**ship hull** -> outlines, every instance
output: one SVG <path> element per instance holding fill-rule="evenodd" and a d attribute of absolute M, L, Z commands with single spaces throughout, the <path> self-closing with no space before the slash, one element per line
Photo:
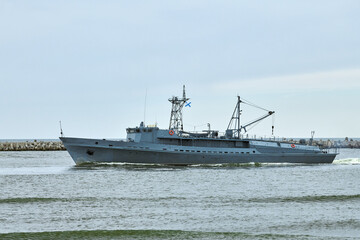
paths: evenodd
<path fill-rule="evenodd" d="M 76 164 L 92 162 L 119 162 L 124 163 L 147 164 L 185 165 L 210 164 L 237 164 L 254 162 L 257 163 L 298 163 L 309 164 L 332 163 L 336 155 L 322 152 L 281 152 L 281 148 L 278 152 L 260 152 L 255 148 L 237 148 L 236 151 L 229 149 L 217 149 L 220 151 L 209 151 L 209 148 L 197 147 L 169 146 L 161 144 L 136 144 L 129 142 L 75 138 L 61 138 L 64 145 Z"/>

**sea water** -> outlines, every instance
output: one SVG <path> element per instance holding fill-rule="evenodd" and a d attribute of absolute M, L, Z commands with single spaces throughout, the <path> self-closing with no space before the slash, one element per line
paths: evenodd
<path fill-rule="evenodd" d="M 196 166 L 178 167 L 155 165 L 105 164 L 95 164 L 76 166 L 66 151 L 50 152 L 0 152 L 0 239 L 240 239 L 360 239 L 360 150 L 352 149 L 342 149 L 333 164 L 306 165 L 302 164 L 253 164 Z"/>

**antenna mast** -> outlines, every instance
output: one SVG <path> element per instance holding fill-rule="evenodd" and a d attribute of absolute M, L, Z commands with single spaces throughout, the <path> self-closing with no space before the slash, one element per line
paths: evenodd
<path fill-rule="evenodd" d="M 61 121 L 59 121 L 60 125 L 60 134 L 62 138 L 64 136 L 63 133 Z"/>
<path fill-rule="evenodd" d="M 172 103 L 172 107 L 170 120 L 169 129 L 172 129 L 176 131 L 176 132 L 183 131 L 183 130 L 182 109 L 184 105 L 190 98 L 186 98 L 185 87 L 185 85 L 183 85 L 183 97 L 181 98 L 173 96 L 173 97 L 168 101 Z"/>
<path fill-rule="evenodd" d="M 145 98 L 144 107 L 144 125 L 145 127 L 146 114 L 146 110 L 147 96 L 147 87 L 146 90 Z"/>

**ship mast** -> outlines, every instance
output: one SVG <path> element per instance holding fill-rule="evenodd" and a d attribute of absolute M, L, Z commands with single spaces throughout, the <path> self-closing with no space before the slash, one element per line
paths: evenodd
<path fill-rule="evenodd" d="M 240 98 L 240 96 L 237 96 L 238 98 L 237 104 L 236 105 L 231 119 L 227 128 L 227 130 L 231 130 L 232 132 L 232 137 L 236 138 L 240 138 L 241 127 L 240 122 L 240 117 L 241 113 L 240 104 L 242 101 Z M 230 128 L 233 126 L 234 126 L 234 128 Z"/>
<path fill-rule="evenodd" d="M 184 105 L 190 98 L 186 98 L 185 87 L 185 85 L 183 85 L 183 97 L 181 98 L 173 96 L 170 100 L 168 101 L 172 103 L 171 117 L 170 118 L 169 129 L 175 130 L 178 134 L 179 130 L 183 131 L 183 130 L 182 109 Z"/>

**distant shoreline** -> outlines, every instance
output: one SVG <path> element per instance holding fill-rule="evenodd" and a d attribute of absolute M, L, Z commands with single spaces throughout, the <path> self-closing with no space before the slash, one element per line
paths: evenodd
<path fill-rule="evenodd" d="M 5 140 L 0 140 L 0 151 L 65 151 L 66 149 L 60 140 L 55 139 L 39 140 L 27 140 L 23 139 L 15 140 L 16 139 L 11 140 L 7 140 L 3 139 Z M 325 140 L 319 139 L 314 139 L 311 145 L 318 146 L 321 148 L 360 148 L 360 140 L 355 140 L 350 138 L 346 138 L 343 140 L 335 140 L 329 139 Z M 302 139 L 304 140 L 296 139 L 290 139 L 292 138 L 286 139 L 285 138 L 280 141 L 287 142 L 295 143 L 299 144 L 302 140 L 304 144 L 309 144 L 309 139 Z"/>

